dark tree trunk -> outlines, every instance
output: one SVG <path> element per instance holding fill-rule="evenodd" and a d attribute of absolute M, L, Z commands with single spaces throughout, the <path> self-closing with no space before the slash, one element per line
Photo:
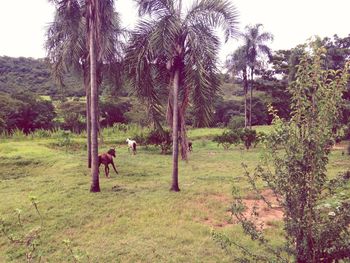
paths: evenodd
<path fill-rule="evenodd" d="M 180 191 L 178 184 L 178 129 L 179 127 L 178 122 L 179 118 L 178 109 L 178 101 L 179 79 L 179 73 L 180 75 L 179 69 L 175 69 L 173 83 L 173 123 L 172 127 L 173 147 L 173 154 L 172 152 L 173 160 L 172 182 L 172 185 L 170 189 L 170 191 L 174 191 L 176 192 Z"/>
<path fill-rule="evenodd" d="M 88 68 L 89 67 L 83 66 L 84 84 L 85 89 L 86 93 L 86 123 L 87 143 L 87 154 L 88 164 L 88 168 L 91 168 L 91 91 L 89 83 L 89 80 L 88 73 L 89 75 Z"/>
<path fill-rule="evenodd" d="M 181 106 L 179 110 L 180 129 L 181 143 L 181 156 L 182 160 L 188 160 L 188 143 L 186 129 L 186 110 L 188 105 L 189 99 L 189 91 L 188 87 L 186 87 L 184 92 L 183 99 Z"/>
<path fill-rule="evenodd" d="M 98 97 L 96 67 L 95 40 L 96 42 L 95 33 L 95 22 L 94 20 L 95 16 L 94 11 L 95 13 L 94 7 L 96 7 L 96 0 L 90 0 L 90 3 L 93 4 L 90 11 L 90 21 L 89 34 L 90 66 L 90 74 L 91 96 L 91 142 L 92 146 L 91 149 L 92 157 L 91 174 L 92 176 L 90 192 L 100 192 L 99 178 L 98 155 L 98 102 Z"/>

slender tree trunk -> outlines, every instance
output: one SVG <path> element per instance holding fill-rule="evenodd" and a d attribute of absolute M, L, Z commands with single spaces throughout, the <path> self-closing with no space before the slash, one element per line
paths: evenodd
<path fill-rule="evenodd" d="M 170 189 L 170 191 L 174 191 L 176 192 L 180 191 L 178 184 L 178 127 L 179 129 L 178 120 L 178 101 L 179 79 L 179 73 L 180 75 L 179 69 L 175 69 L 173 83 L 173 123 L 172 127 L 173 147 L 173 154 L 172 152 L 173 160 L 172 182 L 172 185 Z"/>
<path fill-rule="evenodd" d="M 247 128 L 248 121 L 247 110 L 247 100 L 248 84 L 247 74 L 247 70 L 246 67 L 243 71 L 243 77 L 244 93 L 244 112 L 245 124 L 245 128 Z"/>
<path fill-rule="evenodd" d="M 92 163 L 91 172 L 92 178 L 90 192 L 100 192 L 99 179 L 98 154 L 98 99 L 96 67 L 95 40 L 96 42 L 95 35 L 95 20 L 94 22 L 95 15 L 92 11 L 90 14 L 89 42 L 90 58 L 90 74 L 91 96 L 91 141 L 92 145 L 91 149 L 92 157 Z M 95 6 L 91 7 L 93 11 L 96 11 L 92 8 L 96 7 L 96 0 L 89 0 Z"/>
<path fill-rule="evenodd" d="M 188 105 L 190 93 L 189 95 L 189 88 L 187 87 L 185 87 L 185 89 L 182 102 L 179 111 L 180 128 L 181 144 L 181 159 L 187 161 L 188 159 L 188 144 L 186 128 L 186 110 Z"/>
<path fill-rule="evenodd" d="M 87 150 L 88 168 L 91 168 L 91 92 L 89 84 L 88 71 L 86 66 L 83 66 L 84 83 L 86 94 L 86 123 L 87 143 Z"/>
<path fill-rule="evenodd" d="M 250 103 L 249 112 L 249 127 L 251 130 L 252 126 L 252 104 L 253 88 L 253 81 L 254 67 L 252 67 L 251 70 L 251 78 L 250 93 L 250 101 L 249 105 Z"/>

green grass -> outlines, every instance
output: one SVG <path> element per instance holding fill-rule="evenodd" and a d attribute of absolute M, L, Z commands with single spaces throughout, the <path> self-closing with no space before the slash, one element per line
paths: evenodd
<path fill-rule="evenodd" d="M 231 198 L 231 189 L 233 183 L 241 189 L 242 193 L 247 193 L 248 185 L 244 178 L 241 163 L 245 162 L 251 170 L 258 164 L 263 149 L 259 147 L 248 151 L 235 147 L 227 151 L 217 147 L 210 139 L 214 135 L 222 132 L 222 129 L 198 129 L 189 131 L 189 136 L 193 142 L 193 150 L 188 163 L 179 161 L 179 179 L 181 192 L 175 193 L 169 191 L 171 180 L 171 155 L 159 155 L 159 149 L 140 147 L 137 156 L 128 155 L 126 143 L 117 145 L 117 155 L 116 162 L 119 176 L 111 170 L 112 179 L 106 179 L 101 168 L 100 184 L 102 193 L 89 193 L 90 175 L 85 163 L 84 138 L 75 136 L 72 148 L 53 147 L 56 138 L 3 139 L 0 145 L 0 215 L 7 221 L 14 221 L 16 217 L 13 211 L 17 208 L 23 209 L 24 224 L 29 228 L 40 224 L 39 218 L 30 207 L 29 195 L 37 197 L 44 222 L 44 229 L 41 235 L 42 242 L 39 248 L 43 262 L 74 262 L 67 259 L 69 254 L 61 240 L 71 239 L 73 250 L 87 252 L 91 262 L 232 262 L 232 258 L 214 242 L 210 234 L 212 229 L 236 238 L 248 246 L 255 246 L 248 238 L 244 237 L 239 227 L 228 223 L 230 219 L 227 213 Z M 23 251 L 17 246 L 12 245 L 0 234 L 0 262 L 24 262 Z M 349 156 L 341 154 L 341 150 L 336 150 L 331 153 L 329 169 L 332 176 L 339 172 L 349 168 Z M 121 142 L 126 133 L 105 133 L 108 139 L 106 144 L 101 145 L 100 151 L 107 151 L 111 141 Z M 268 233 L 278 244 L 282 239 L 281 224 L 273 224 Z M 22 232 L 18 227 L 14 227 L 15 234 Z"/>

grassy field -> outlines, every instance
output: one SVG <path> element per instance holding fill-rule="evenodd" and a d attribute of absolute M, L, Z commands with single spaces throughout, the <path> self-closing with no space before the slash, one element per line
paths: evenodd
<path fill-rule="evenodd" d="M 193 142 L 193 151 L 188 162 L 180 162 L 179 171 L 180 193 L 169 192 L 171 175 L 171 155 L 159 155 L 160 150 L 152 147 L 141 147 L 135 156 L 129 155 L 126 144 L 118 144 L 116 162 L 119 176 L 111 170 L 112 178 L 106 179 L 101 168 L 100 184 L 102 193 L 89 193 L 90 181 L 89 171 L 86 167 L 84 137 L 74 137 L 72 146 L 67 148 L 56 146 L 57 139 L 51 138 L 3 139 L 0 144 L 0 216 L 7 222 L 12 222 L 11 232 L 16 236 L 40 224 L 39 217 L 31 207 L 29 196 L 35 196 L 39 202 L 38 206 L 43 218 L 43 228 L 40 245 L 37 250 L 42 256 L 42 262 L 74 262 L 62 241 L 69 238 L 74 254 L 89 254 L 89 260 L 83 257 L 80 262 L 232 262 L 238 251 L 233 250 L 231 255 L 226 253 L 211 237 L 212 229 L 220 233 L 224 233 L 243 244 L 253 247 L 253 243 L 245 237 L 239 227 L 233 223 L 227 210 L 230 205 L 232 184 L 238 186 L 244 196 L 249 194 L 248 185 L 244 178 L 241 163 L 245 162 L 251 170 L 258 164 L 263 150 L 260 146 L 248 151 L 235 147 L 226 151 L 211 141 L 212 136 L 221 133 L 222 129 L 200 129 L 189 131 L 189 136 Z M 18 245 L 11 244 L 4 236 L 0 234 L 0 262 L 24 262 L 24 250 Z M 330 154 L 329 175 L 331 176 L 350 168 L 348 155 L 342 155 L 342 147 L 339 147 Z M 112 142 L 122 142 L 126 134 L 110 131 L 105 134 L 108 140 L 100 147 L 100 151 L 107 151 Z M 277 222 L 271 225 L 266 231 L 276 244 L 283 240 L 282 224 Z M 24 230 L 15 224 L 16 215 L 13 211 L 17 208 L 22 209 Z M 265 126 L 257 129 L 267 131 Z"/>

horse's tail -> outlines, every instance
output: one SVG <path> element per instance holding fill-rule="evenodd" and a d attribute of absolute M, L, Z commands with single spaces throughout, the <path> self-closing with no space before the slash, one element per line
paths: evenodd
<path fill-rule="evenodd" d="M 133 151 L 136 152 L 136 142 L 133 142 L 133 146 L 132 144 L 133 148 Z"/>

